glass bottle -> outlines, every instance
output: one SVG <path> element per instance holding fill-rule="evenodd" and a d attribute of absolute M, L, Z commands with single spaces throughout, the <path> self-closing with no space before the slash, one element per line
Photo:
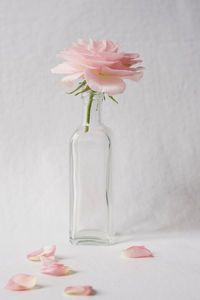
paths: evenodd
<path fill-rule="evenodd" d="M 104 93 L 98 93 L 90 90 L 82 95 L 84 104 L 83 121 L 81 125 L 72 136 L 70 144 L 70 164 L 71 168 L 70 175 L 71 184 L 70 199 L 70 240 L 72 244 L 82 244 L 107 245 L 111 243 L 110 196 L 110 157 L 111 143 L 107 128 L 101 122 L 101 108 L 104 97 Z"/>

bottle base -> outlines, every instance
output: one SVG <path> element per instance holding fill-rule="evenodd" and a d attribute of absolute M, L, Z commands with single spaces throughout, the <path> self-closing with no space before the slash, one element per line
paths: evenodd
<path fill-rule="evenodd" d="M 112 241 L 110 237 L 106 233 L 102 232 L 92 231 L 82 231 L 78 233 L 73 237 L 71 235 L 70 240 L 71 244 L 76 245 L 104 245 L 104 246 L 108 245 L 112 245 Z"/>

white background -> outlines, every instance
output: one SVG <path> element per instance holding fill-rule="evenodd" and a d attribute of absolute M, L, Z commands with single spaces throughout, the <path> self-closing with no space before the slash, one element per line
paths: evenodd
<path fill-rule="evenodd" d="M 2 257 L 2 286 L 10 276 L 21 271 L 31 273 L 36 266 L 27 266 L 22 257 L 29 251 L 49 243 L 57 243 L 61 253 L 68 263 L 68 250 L 75 263 L 75 268 L 84 268 L 83 274 L 74 274 L 69 284 L 76 284 L 76 275 L 80 284 L 82 279 L 87 279 L 86 267 L 89 263 L 96 276 L 90 273 L 94 285 L 98 283 L 101 291 L 95 296 L 104 299 L 123 299 L 132 300 L 136 295 L 140 299 L 146 299 L 145 289 L 150 299 L 199 299 L 196 289 L 199 261 L 200 244 L 197 237 L 200 224 L 200 127 L 199 108 L 200 44 L 199 40 L 200 22 L 200 2 L 196 0 L 150 0 L 70 0 L 1 0 L 0 6 L 0 234 Z M 123 51 L 140 53 L 146 68 L 144 77 L 140 83 L 127 82 L 127 88 L 124 94 L 118 96 L 119 105 L 110 102 L 104 103 L 103 114 L 104 123 L 112 129 L 113 157 L 113 226 L 119 241 L 130 241 L 122 245 L 118 244 L 110 248 L 72 247 L 68 246 L 68 199 L 69 192 L 68 167 L 68 143 L 71 135 L 80 122 L 82 111 L 82 99 L 64 94 L 67 90 L 60 82 L 61 76 L 51 74 L 50 69 L 61 61 L 55 55 L 62 49 L 71 45 L 77 38 L 110 39 L 121 45 Z M 143 243 L 150 246 L 156 254 L 154 260 L 124 263 L 115 258 L 119 249 L 132 244 L 130 238 L 138 244 Z M 55 279 L 55 288 L 42 288 L 25 295 L 35 299 L 35 295 L 52 299 L 59 299 L 58 279 Z M 3 299 L 14 299 L 14 294 L 3 291 Z M 107 265 L 100 272 L 96 260 L 100 260 Z M 105 273 L 113 284 L 109 287 L 104 279 Z M 117 276 L 117 268 L 109 272 L 117 264 L 120 268 Z M 148 287 L 143 289 L 144 280 Z M 90 258 L 87 262 L 87 251 Z M 10 262 L 5 264 L 6 258 Z"/>

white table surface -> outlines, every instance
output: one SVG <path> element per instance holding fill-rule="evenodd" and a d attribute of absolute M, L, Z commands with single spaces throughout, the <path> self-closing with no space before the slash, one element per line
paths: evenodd
<path fill-rule="evenodd" d="M 74 274 L 62 277 L 56 277 L 40 274 L 40 263 L 36 263 L 27 261 L 25 256 L 30 251 L 38 248 L 42 245 L 27 245 L 22 243 L 15 245 L 11 243 L 1 247 L 1 254 L 0 258 L 1 264 L 0 280 L 1 284 L 0 295 L 0 300 L 21 299 L 34 300 L 84 299 L 90 299 L 92 297 L 68 296 L 63 293 L 65 287 L 71 285 L 92 285 L 96 291 L 96 295 L 91 299 L 119 300 L 123 299 L 130 300 L 136 299 L 143 300 L 149 299 L 156 300 L 200 300 L 200 232 L 188 232 L 186 233 L 161 234 L 136 237 L 130 241 L 118 243 L 112 246 L 107 247 L 99 246 L 73 246 L 65 242 L 57 243 L 57 256 L 64 264 L 72 266 Z M 30 291 L 18 292 L 7 291 L 3 287 L 9 278 L 16 273 L 24 273 L 33 274 L 38 277 L 38 287 Z M 121 258 L 120 250 L 132 245 L 144 245 L 152 251 L 155 256 L 151 258 L 135 259 Z"/>

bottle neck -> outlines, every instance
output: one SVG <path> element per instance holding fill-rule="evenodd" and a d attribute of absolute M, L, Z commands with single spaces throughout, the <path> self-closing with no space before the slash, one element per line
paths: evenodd
<path fill-rule="evenodd" d="M 85 132 L 86 132 L 90 129 L 89 128 L 97 126 L 101 124 L 101 110 L 103 97 L 103 93 L 99 93 L 91 91 L 90 91 L 83 94 L 82 93 L 83 104 L 84 102 L 83 116 L 83 120 L 82 124 L 85 128 Z"/>

